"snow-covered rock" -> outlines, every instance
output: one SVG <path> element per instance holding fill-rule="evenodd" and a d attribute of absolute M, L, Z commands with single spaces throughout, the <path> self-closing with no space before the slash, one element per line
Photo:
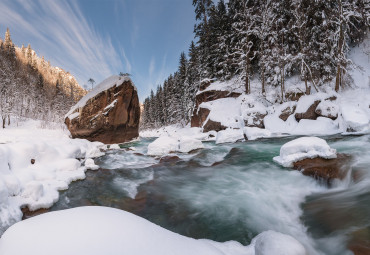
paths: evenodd
<path fill-rule="evenodd" d="M 263 129 L 255 127 L 246 127 L 243 129 L 245 136 L 246 136 L 248 140 L 255 140 L 259 138 L 271 137 L 271 133 L 269 130 L 265 129 Z"/>
<path fill-rule="evenodd" d="M 74 106 L 70 110 L 65 117 L 65 122 L 73 138 L 80 138 L 87 139 L 91 141 L 99 141 L 108 144 L 128 142 L 137 137 L 138 137 L 138 132 L 140 117 L 140 106 L 136 87 L 129 77 L 125 77 L 113 75 L 99 84 L 86 95 Z"/>
<path fill-rule="evenodd" d="M 158 138 L 153 142 L 148 145 L 148 150 L 147 154 L 151 156 L 160 156 L 168 154 L 172 152 L 178 151 L 179 146 L 179 142 L 178 139 L 172 137 L 166 136 L 162 136 Z"/>
<path fill-rule="evenodd" d="M 172 152 L 178 152 L 187 153 L 194 150 L 204 148 L 204 146 L 201 141 L 190 137 L 184 137 L 178 138 L 167 136 L 162 136 L 158 138 L 153 142 L 148 145 L 148 150 L 147 154 L 151 156 L 161 156 L 169 154 Z"/>
<path fill-rule="evenodd" d="M 204 147 L 203 143 L 200 141 L 199 140 L 187 137 L 183 138 L 181 138 L 179 142 L 179 147 L 178 151 L 184 153 L 188 153 L 194 150 L 199 149 L 203 149 Z"/>
<path fill-rule="evenodd" d="M 251 95 L 244 95 L 239 97 L 241 110 L 241 115 L 244 121 L 245 126 L 251 127 L 255 127 L 264 128 L 264 124 L 263 120 L 267 113 L 266 107 L 260 102 L 259 102 Z"/>
<path fill-rule="evenodd" d="M 234 129 L 228 128 L 230 129 L 223 130 L 218 132 L 216 138 L 216 144 L 227 143 L 234 143 L 241 140 L 244 140 L 244 136 L 243 131 L 242 129 Z"/>
<path fill-rule="evenodd" d="M 274 161 L 281 165 L 285 167 L 292 167 L 294 162 L 302 160 L 306 158 L 312 158 L 319 157 L 327 159 L 331 159 L 337 157 L 335 149 L 330 148 L 326 141 L 320 138 L 314 137 L 302 137 L 291 141 L 283 145 L 280 150 L 280 155 L 273 158 Z"/>
<path fill-rule="evenodd" d="M 263 232 L 253 239 L 249 246 L 242 246 L 239 242 L 232 241 L 221 243 L 209 240 L 197 240 L 174 233 L 133 214 L 113 208 L 90 206 L 52 212 L 44 214 L 19 222 L 7 230 L 0 240 L 0 255 L 25 254 L 52 255 L 80 254 L 99 255 L 103 254 L 118 255 L 126 254 L 145 255 L 151 254 L 156 255 L 248 255 L 302 255 L 306 254 L 304 247 L 292 237 L 272 231 Z M 37 234 L 29 235 L 37 230 Z"/>
<path fill-rule="evenodd" d="M 328 100 L 325 100 L 320 102 L 315 111 L 319 116 L 326 117 L 334 120 L 337 119 L 339 111 L 339 107 L 338 104 Z"/>

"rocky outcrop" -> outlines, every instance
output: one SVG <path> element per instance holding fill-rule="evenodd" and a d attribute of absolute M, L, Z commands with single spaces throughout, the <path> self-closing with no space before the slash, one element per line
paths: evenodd
<path fill-rule="evenodd" d="M 305 176 L 310 176 L 316 179 L 325 181 L 329 186 L 334 179 L 344 179 L 348 172 L 350 168 L 351 158 L 349 155 L 343 154 L 337 154 L 337 158 L 331 159 L 326 159 L 318 157 L 310 159 L 311 158 L 307 158 L 294 163 L 292 168 L 302 172 Z"/>
<path fill-rule="evenodd" d="M 107 144 L 120 143 L 126 142 L 138 137 L 138 131 L 140 116 L 140 106 L 136 88 L 130 79 L 126 77 L 112 76 L 104 81 L 91 91 L 76 104 L 66 116 L 65 122 L 73 138 L 81 138 L 93 141 L 99 141 Z"/>

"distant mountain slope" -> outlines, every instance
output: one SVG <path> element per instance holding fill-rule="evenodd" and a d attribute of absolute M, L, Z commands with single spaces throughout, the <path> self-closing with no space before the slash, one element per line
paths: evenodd
<path fill-rule="evenodd" d="M 0 37 L 0 115 L 2 119 L 2 127 L 8 125 L 12 116 L 59 122 L 73 104 L 86 94 L 86 91 L 81 87 L 73 76 L 68 72 L 58 67 L 54 67 L 42 57 L 38 57 L 35 51 L 31 49 L 31 46 L 25 47 L 16 47 L 11 40 L 10 33 L 8 29 L 3 40 Z"/>

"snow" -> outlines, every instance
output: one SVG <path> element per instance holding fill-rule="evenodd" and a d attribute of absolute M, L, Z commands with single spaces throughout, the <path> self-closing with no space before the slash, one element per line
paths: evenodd
<path fill-rule="evenodd" d="M 244 135 L 242 130 L 240 129 L 234 129 L 228 128 L 230 129 L 223 130 L 218 132 L 217 135 L 216 140 L 216 144 L 229 143 L 234 143 L 241 140 L 244 140 Z"/>
<path fill-rule="evenodd" d="M 244 135 L 246 136 L 248 140 L 255 140 L 259 138 L 264 138 L 271 137 L 271 135 L 272 135 L 270 131 L 266 129 L 263 129 L 255 127 L 246 127 L 242 130 L 244 131 Z"/>
<path fill-rule="evenodd" d="M 196 139 L 195 139 L 188 137 L 183 137 L 185 138 L 180 138 L 179 144 L 179 148 L 178 151 L 184 153 L 188 153 L 196 149 L 200 149 L 204 148 L 204 146 L 202 142 Z"/>
<path fill-rule="evenodd" d="M 305 95 L 300 98 L 297 104 L 297 107 L 295 113 L 302 113 L 306 112 L 311 105 L 316 101 L 321 101 L 325 100 L 325 99 L 335 95 L 333 91 L 332 95 L 326 93 L 320 92 L 315 94 L 309 95 Z"/>
<path fill-rule="evenodd" d="M 22 254 L 54 255 L 77 254 L 87 254 L 91 255 L 100 254 L 120 255 L 125 254 L 146 255 L 150 254 L 157 255 L 254 255 L 301 255 L 306 254 L 305 248 L 292 237 L 272 231 L 263 232 L 253 239 L 249 246 L 242 246 L 239 242 L 232 241 L 221 243 L 208 240 L 199 240 L 179 235 L 163 228 L 133 214 L 113 208 L 90 206 L 92 207 L 82 207 L 43 214 L 18 223 L 9 228 L 0 240 L 0 254 L 5 255 Z M 37 228 L 37 235 L 31 235 L 35 230 Z"/>
<path fill-rule="evenodd" d="M 323 158 L 328 159 L 336 158 L 336 150 L 331 148 L 330 147 L 325 140 L 317 137 L 302 137 L 291 141 L 283 145 L 280 150 L 280 155 L 273 158 L 274 161 L 281 165 L 285 167 L 292 167 L 293 163 L 307 158 L 312 158 L 319 157 Z"/>
<path fill-rule="evenodd" d="M 172 152 L 178 152 L 187 153 L 197 149 L 201 149 L 205 147 L 204 146 L 201 141 L 190 137 L 178 137 L 162 136 L 158 138 L 153 142 L 148 145 L 148 150 L 147 154 L 151 156 L 161 156 L 169 154 Z"/>
<path fill-rule="evenodd" d="M 339 125 L 338 121 L 334 121 L 328 118 L 322 117 L 318 117 L 316 120 L 302 119 L 290 133 L 290 134 L 295 135 L 330 135 L 337 134 L 342 132 L 339 126 Z"/>
<path fill-rule="evenodd" d="M 79 102 L 71 108 L 69 112 L 65 115 L 65 118 L 69 117 L 71 114 L 75 113 L 76 110 L 85 106 L 88 101 L 96 96 L 100 93 L 112 87 L 117 86 L 121 84 L 126 81 L 131 81 L 129 77 L 126 76 L 124 77 L 117 75 L 113 75 L 103 81 L 86 94 L 85 96 L 81 98 Z M 134 88 L 136 89 L 135 85 Z"/>
<path fill-rule="evenodd" d="M 117 144 L 113 144 L 109 146 L 109 149 L 114 150 L 120 150 L 121 149 L 119 145 Z"/>
<path fill-rule="evenodd" d="M 228 81 L 224 81 L 222 82 L 217 80 L 212 82 L 211 85 L 202 91 L 198 91 L 197 94 L 200 94 L 206 91 L 227 91 L 239 93 L 243 93 L 244 91 L 244 86 L 242 82 L 237 78 L 235 78 Z M 206 79 L 202 81 L 202 82 L 206 82 Z"/>
<path fill-rule="evenodd" d="M 26 206 L 31 210 L 35 210 L 41 208 L 47 208 L 53 205 L 59 198 L 59 190 L 67 189 L 70 182 L 85 178 L 85 172 L 87 168 L 96 168 L 96 166 L 91 164 L 92 158 L 104 155 L 100 150 L 103 144 L 80 139 L 70 139 L 68 131 L 60 130 L 40 129 L 35 121 L 30 121 L 17 128 L 7 128 L 0 131 L 0 152 L 0 236 L 7 227 L 21 219 L 22 215 L 20 208 Z M 85 166 L 77 159 L 86 158 Z"/>
<path fill-rule="evenodd" d="M 99 166 L 95 164 L 94 160 L 90 158 L 88 158 L 87 160 L 86 158 L 85 165 L 86 169 L 91 170 L 95 170 L 99 169 Z"/>
<path fill-rule="evenodd" d="M 342 115 L 344 122 L 345 120 L 346 130 L 349 131 L 360 132 L 364 130 L 369 130 L 370 124 L 370 118 L 368 114 L 358 106 L 350 105 L 344 103 L 341 108 Z"/>

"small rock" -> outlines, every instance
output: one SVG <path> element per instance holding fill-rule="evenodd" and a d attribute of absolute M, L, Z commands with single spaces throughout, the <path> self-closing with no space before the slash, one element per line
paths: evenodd
<path fill-rule="evenodd" d="M 35 159 L 31 159 L 31 164 L 35 164 Z"/>

